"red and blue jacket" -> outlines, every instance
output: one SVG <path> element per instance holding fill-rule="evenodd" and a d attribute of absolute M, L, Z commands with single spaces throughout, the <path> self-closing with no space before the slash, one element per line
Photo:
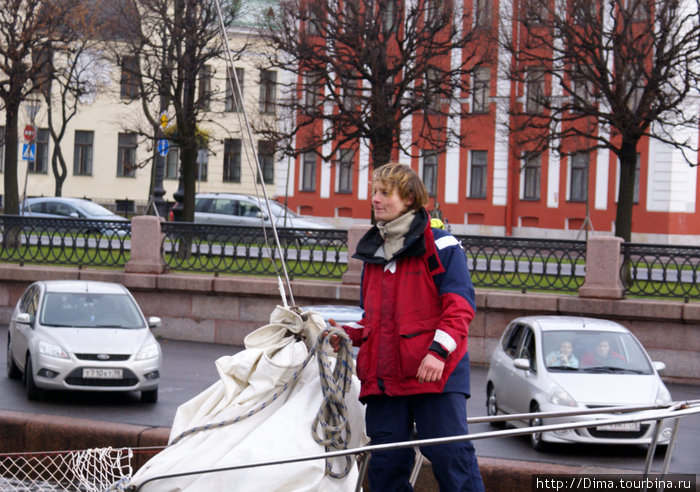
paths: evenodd
<path fill-rule="evenodd" d="M 360 347 L 357 359 L 357 374 L 362 383 L 360 398 L 372 395 L 400 396 L 424 393 L 461 392 L 469 396 L 469 363 L 467 344 L 469 325 L 475 314 L 475 295 L 464 253 L 458 240 L 444 229 L 431 229 L 427 212 L 423 208 L 416 215 L 404 239 L 404 246 L 389 260 L 376 252 L 384 242 L 376 225 L 360 239 L 354 257 L 363 261 L 360 305 L 364 311 L 362 321 L 344 326 L 354 345 Z M 420 383 L 416 377 L 420 363 L 429 352 L 446 362 L 442 377 L 438 382 Z"/>

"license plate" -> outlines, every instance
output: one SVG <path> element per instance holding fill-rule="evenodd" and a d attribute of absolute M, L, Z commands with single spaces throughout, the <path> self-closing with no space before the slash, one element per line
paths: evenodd
<path fill-rule="evenodd" d="M 123 369 L 111 369 L 89 368 L 84 368 L 82 374 L 83 378 L 102 379 L 121 379 L 123 376 Z"/>
<path fill-rule="evenodd" d="M 596 430 L 602 431 L 625 432 L 635 432 L 640 430 L 640 422 L 631 422 L 629 423 L 621 423 L 598 426 Z"/>

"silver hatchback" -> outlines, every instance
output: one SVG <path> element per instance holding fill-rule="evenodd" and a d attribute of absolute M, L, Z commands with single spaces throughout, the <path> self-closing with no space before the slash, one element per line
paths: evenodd
<path fill-rule="evenodd" d="M 152 317 L 146 320 L 135 300 L 126 288 L 120 284 L 103 282 L 66 280 L 62 281 L 38 281 L 27 288 L 14 309 L 9 325 L 7 344 L 7 375 L 13 379 L 24 379 L 28 399 L 41 399 L 47 390 L 119 391 L 141 391 L 141 402 L 156 403 L 162 365 L 162 351 L 150 329 L 160 325 L 160 318 Z"/>
<path fill-rule="evenodd" d="M 530 316 L 516 319 L 509 323 L 491 357 L 487 380 L 487 415 L 539 412 L 560 412 L 608 407 L 663 405 L 671 402 L 671 396 L 658 374 L 666 366 L 661 362 L 652 362 L 642 345 L 627 328 L 610 320 L 568 316 Z M 534 449 L 543 449 L 546 443 L 564 443 L 649 444 L 656 429 L 655 421 L 644 421 L 531 434 L 531 443 Z M 586 421 L 613 417 L 612 412 L 599 414 L 546 419 L 534 418 L 529 421 L 514 420 L 508 422 L 515 426 L 534 426 L 576 421 Z M 667 444 L 671 435 L 671 424 L 664 421 L 658 444 Z"/>

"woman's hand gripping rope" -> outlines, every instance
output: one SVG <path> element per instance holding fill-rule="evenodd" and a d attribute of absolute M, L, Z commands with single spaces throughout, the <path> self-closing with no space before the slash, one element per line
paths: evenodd
<path fill-rule="evenodd" d="M 312 425 L 312 434 L 316 442 L 324 445 L 326 451 L 343 450 L 347 449 L 351 433 L 345 402 L 345 396 L 348 392 L 352 384 L 353 370 L 352 345 L 347 335 L 332 319 L 328 321 L 332 328 L 321 333 L 318 339 L 316 352 L 319 368 L 319 374 L 323 396 L 323 400 L 318 413 Z M 340 471 L 334 471 L 331 458 L 326 460 L 326 474 L 333 478 L 341 479 L 347 476 L 352 466 L 351 456 L 345 456 L 345 468 Z"/>

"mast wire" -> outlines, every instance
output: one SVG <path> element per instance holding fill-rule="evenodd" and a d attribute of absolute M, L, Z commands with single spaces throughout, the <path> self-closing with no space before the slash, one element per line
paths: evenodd
<path fill-rule="evenodd" d="M 215 0 L 219 22 L 219 31 L 225 47 L 227 68 L 227 77 L 229 83 L 236 95 L 232 103 L 241 105 L 237 112 L 240 128 L 245 128 L 249 143 L 247 145 L 245 139 L 241 139 L 243 143 L 246 159 L 254 175 L 257 168 L 257 176 L 263 176 L 262 170 L 253 141 L 252 133 L 246 110 L 242 103 L 243 99 L 242 90 L 235 70 L 224 23 L 220 0 Z M 261 180 L 260 184 L 267 212 L 272 228 L 275 244 L 275 248 L 280 260 L 284 277 L 293 307 L 295 303 L 285 260 L 282 251 L 276 226 L 269 202 L 268 196 L 264 182 Z M 261 219 L 264 241 L 277 276 L 278 286 L 284 307 L 288 307 L 284 285 L 272 253 L 265 225 L 265 217 L 263 215 Z M 260 194 L 258 190 L 258 179 L 254 180 L 256 195 L 260 200 Z M 250 161 L 250 154 L 252 154 L 255 164 L 255 170 Z M 244 119 L 241 123 L 241 114 Z"/>

